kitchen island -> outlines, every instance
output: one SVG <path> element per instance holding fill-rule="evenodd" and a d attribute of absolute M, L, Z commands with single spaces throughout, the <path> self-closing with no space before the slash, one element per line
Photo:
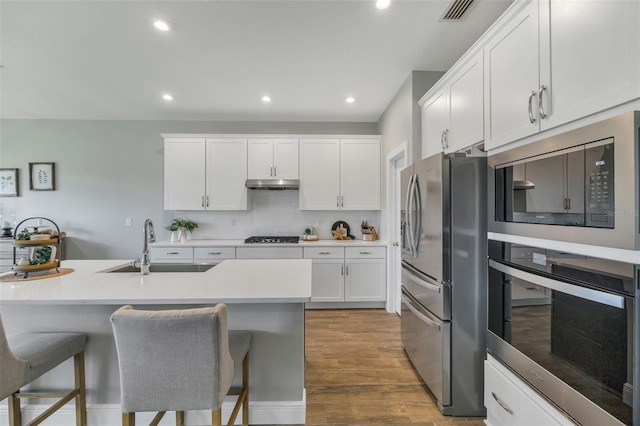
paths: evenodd
<path fill-rule="evenodd" d="M 39 280 L 0 283 L 0 310 L 7 334 L 32 331 L 68 331 L 85 333 L 88 337 L 86 351 L 86 374 L 88 423 L 95 426 L 120 424 L 118 363 L 109 317 L 121 305 L 130 304 L 139 309 L 178 309 L 227 303 L 230 329 L 252 331 L 250 366 L 250 424 L 303 424 L 305 420 L 304 367 L 304 305 L 311 297 L 311 261 L 303 259 L 265 260 L 227 260 L 205 272 L 167 272 L 150 274 L 106 272 L 129 262 L 122 260 L 86 260 L 64 261 L 62 267 L 75 269 L 71 274 Z M 71 384 L 72 363 L 68 361 L 34 382 L 39 387 L 65 387 Z M 72 404 L 60 411 L 53 424 L 74 424 L 74 410 Z M 188 412 L 185 424 L 205 424 L 211 419 L 208 412 Z M 26 404 L 22 411 L 26 422 L 33 418 L 37 407 Z M 0 407 L 0 425 L 6 424 L 6 403 Z M 223 407 L 223 416 L 228 416 L 232 403 L 227 401 Z M 144 424 L 153 417 L 141 414 L 139 421 Z M 160 424 L 172 424 L 171 415 Z"/>

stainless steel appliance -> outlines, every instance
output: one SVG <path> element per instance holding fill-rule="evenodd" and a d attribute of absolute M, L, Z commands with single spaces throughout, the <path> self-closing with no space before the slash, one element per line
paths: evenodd
<path fill-rule="evenodd" d="M 247 179 L 245 183 L 245 187 L 249 189 L 260 190 L 299 190 L 300 185 L 298 179 Z"/>
<path fill-rule="evenodd" d="M 406 203 L 402 216 L 402 310 L 401 329 L 403 346 L 415 369 L 437 399 L 439 408 L 444 415 L 474 416 L 484 415 L 483 394 L 483 363 L 486 351 L 486 184 L 487 167 L 486 158 L 436 154 L 403 170 L 401 174 L 402 196 Z"/>
<path fill-rule="evenodd" d="M 638 217 L 640 193 L 638 159 L 640 155 L 640 111 L 627 113 L 587 126 L 489 156 L 489 232 L 516 235 L 594 245 L 628 249 L 640 249 L 640 227 Z"/>
<path fill-rule="evenodd" d="M 537 247 L 532 247 L 497 241 L 489 241 L 488 351 L 559 408 L 580 424 L 589 425 L 640 424 L 640 392 L 633 393 L 634 384 L 640 379 L 638 347 L 640 328 L 638 317 L 640 279 L 639 266 Z"/>
<path fill-rule="evenodd" d="M 243 241 L 248 244 L 290 244 L 299 242 L 299 236 L 252 236 L 248 238 Z"/>

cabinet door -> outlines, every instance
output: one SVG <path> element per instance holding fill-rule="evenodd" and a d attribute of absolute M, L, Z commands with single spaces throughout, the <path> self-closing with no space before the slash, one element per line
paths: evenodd
<path fill-rule="evenodd" d="M 488 90 L 488 95 L 485 100 L 486 124 L 486 149 L 492 149 L 540 131 L 537 112 L 537 91 L 539 87 L 538 22 L 538 1 L 532 1 L 502 29 L 493 37 L 485 49 L 485 83 Z M 531 103 L 532 124 L 529 112 L 529 99 Z"/>
<path fill-rule="evenodd" d="M 311 302 L 340 302 L 344 301 L 344 263 L 342 259 L 314 259 L 312 265 L 312 289 Z"/>
<path fill-rule="evenodd" d="M 340 207 L 344 210 L 380 210 L 380 204 L 380 141 L 368 139 L 347 139 L 341 141 L 340 169 L 341 189 Z"/>
<path fill-rule="evenodd" d="M 273 151 L 274 141 L 271 139 L 248 139 L 248 179 L 268 179 L 273 178 Z"/>
<path fill-rule="evenodd" d="M 239 138 L 213 138 L 206 140 L 206 197 L 205 203 L 208 210 L 247 210 L 247 191 L 245 184 L 247 177 L 247 140 Z"/>
<path fill-rule="evenodd" d="M 205 138 L 166 138 L 164 144 L 164 210 L 204 210 L 205 184 Z"/>
<path fill-rule="evenodd" d="M 422 158 L 426 158 L 444 150 L 444 142 L 445 134 L 449 127 L 449 115 L 448 92 L 443 89 L 427 101 L 423 107 L 423 131 Z"/>
<path fill-rule="evenodd" d="M 481 52 L 472 59 L 453 80 L 449 88 L 450 118 L 449 132 L 446 136 L 446 152 L 454 152 L 468 147 L 484 140 L 483 89 L 483 57 Z"/>
<path fill-rule="evenodd" d="M 545 0 L 540 2 L 540 48 L 541 54 L 540 61 L 541 83 L 550 88 L 543 96 L 543 105 L 548 118 L 542 120 L 542 129 L 551 128 L 640 97 L 640 27 L 638 23 L 640 16 L 640 1 L 555 1 Z"/>
<path fill-rule="evenodd" d="M 378 301 L 382 301 L 386 300 L 386 268 L 384 259 L 345 259 L 345 301 L 350 302 Z"/>
<path fill-rule="evenodd" d="M 299 144 L 297 139 L 275 139 L 274 142 L 273 155 L 274 175 L 279 179 L 299 179 L 299 152 L 298 148 Z"/>
<path fill-rule="evenodd" d="M 299 206 L 300 210 L 339 210 L 340 185 L 340 139 L 301 139 L 300 144 L 300 177 Z"/>

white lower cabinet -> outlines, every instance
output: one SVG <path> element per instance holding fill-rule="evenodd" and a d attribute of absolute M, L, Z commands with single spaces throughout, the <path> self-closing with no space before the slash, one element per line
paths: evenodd
<path fill-rule="evenodd" d="M 239 259 L 301 259 L 303 256 L 302 248 L 298 247 L 236 247 L 236 258 Z"/>
<path fill-rule="evenodd" d="M 490 355 L 484 364 L 485 379 L 484 394 L 484 403 L 487 410 L 487 416 L 486 425 L 491 426 L 529 426 L 574 425 L 570 421 L 526 384 Z"/>
<path fill-rule="evenodd" d="M 312 269 L 312 293 L 311 302 L 374 302 L 386 300 L 386 249 L 382 247 L 373 247 L 364 249 L 352 247 L 318 247 L 308 248 L 304 247 L 304 258 L 309 258 L 313 260 Z"/>

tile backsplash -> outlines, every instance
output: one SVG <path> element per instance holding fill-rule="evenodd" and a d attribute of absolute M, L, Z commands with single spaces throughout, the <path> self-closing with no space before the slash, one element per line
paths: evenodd
<path fill-rule="evenodd" d="M 351 232 L 357 239 L 361 239 L 360 224 L 366 220 L 370 226 L 374 226 L 378 232 L 379 237 L 383 238 L 380 232 L 380 211 L 300 211 L 298 201 L 300 191 L 290 190 L 278 191 L 250 190 L 249 195 L 249 211 L 166 211 L 164 215 L 165 222 L 162 226 L 162 232 L 158 232 L 158 240 L 168 240 L 170 236 L 169 232 L 163 229 L 166 224 L 173 218 L 178 217 L 192 220 L 198 224 L 190 238 L 195 239 L 244 239 L 253 235 L 302 235 L 306 227 L 315 227 L 320 239 L 332 239 L 331 228 L 336 221 L 344 221 L 349 224 Z"/>

